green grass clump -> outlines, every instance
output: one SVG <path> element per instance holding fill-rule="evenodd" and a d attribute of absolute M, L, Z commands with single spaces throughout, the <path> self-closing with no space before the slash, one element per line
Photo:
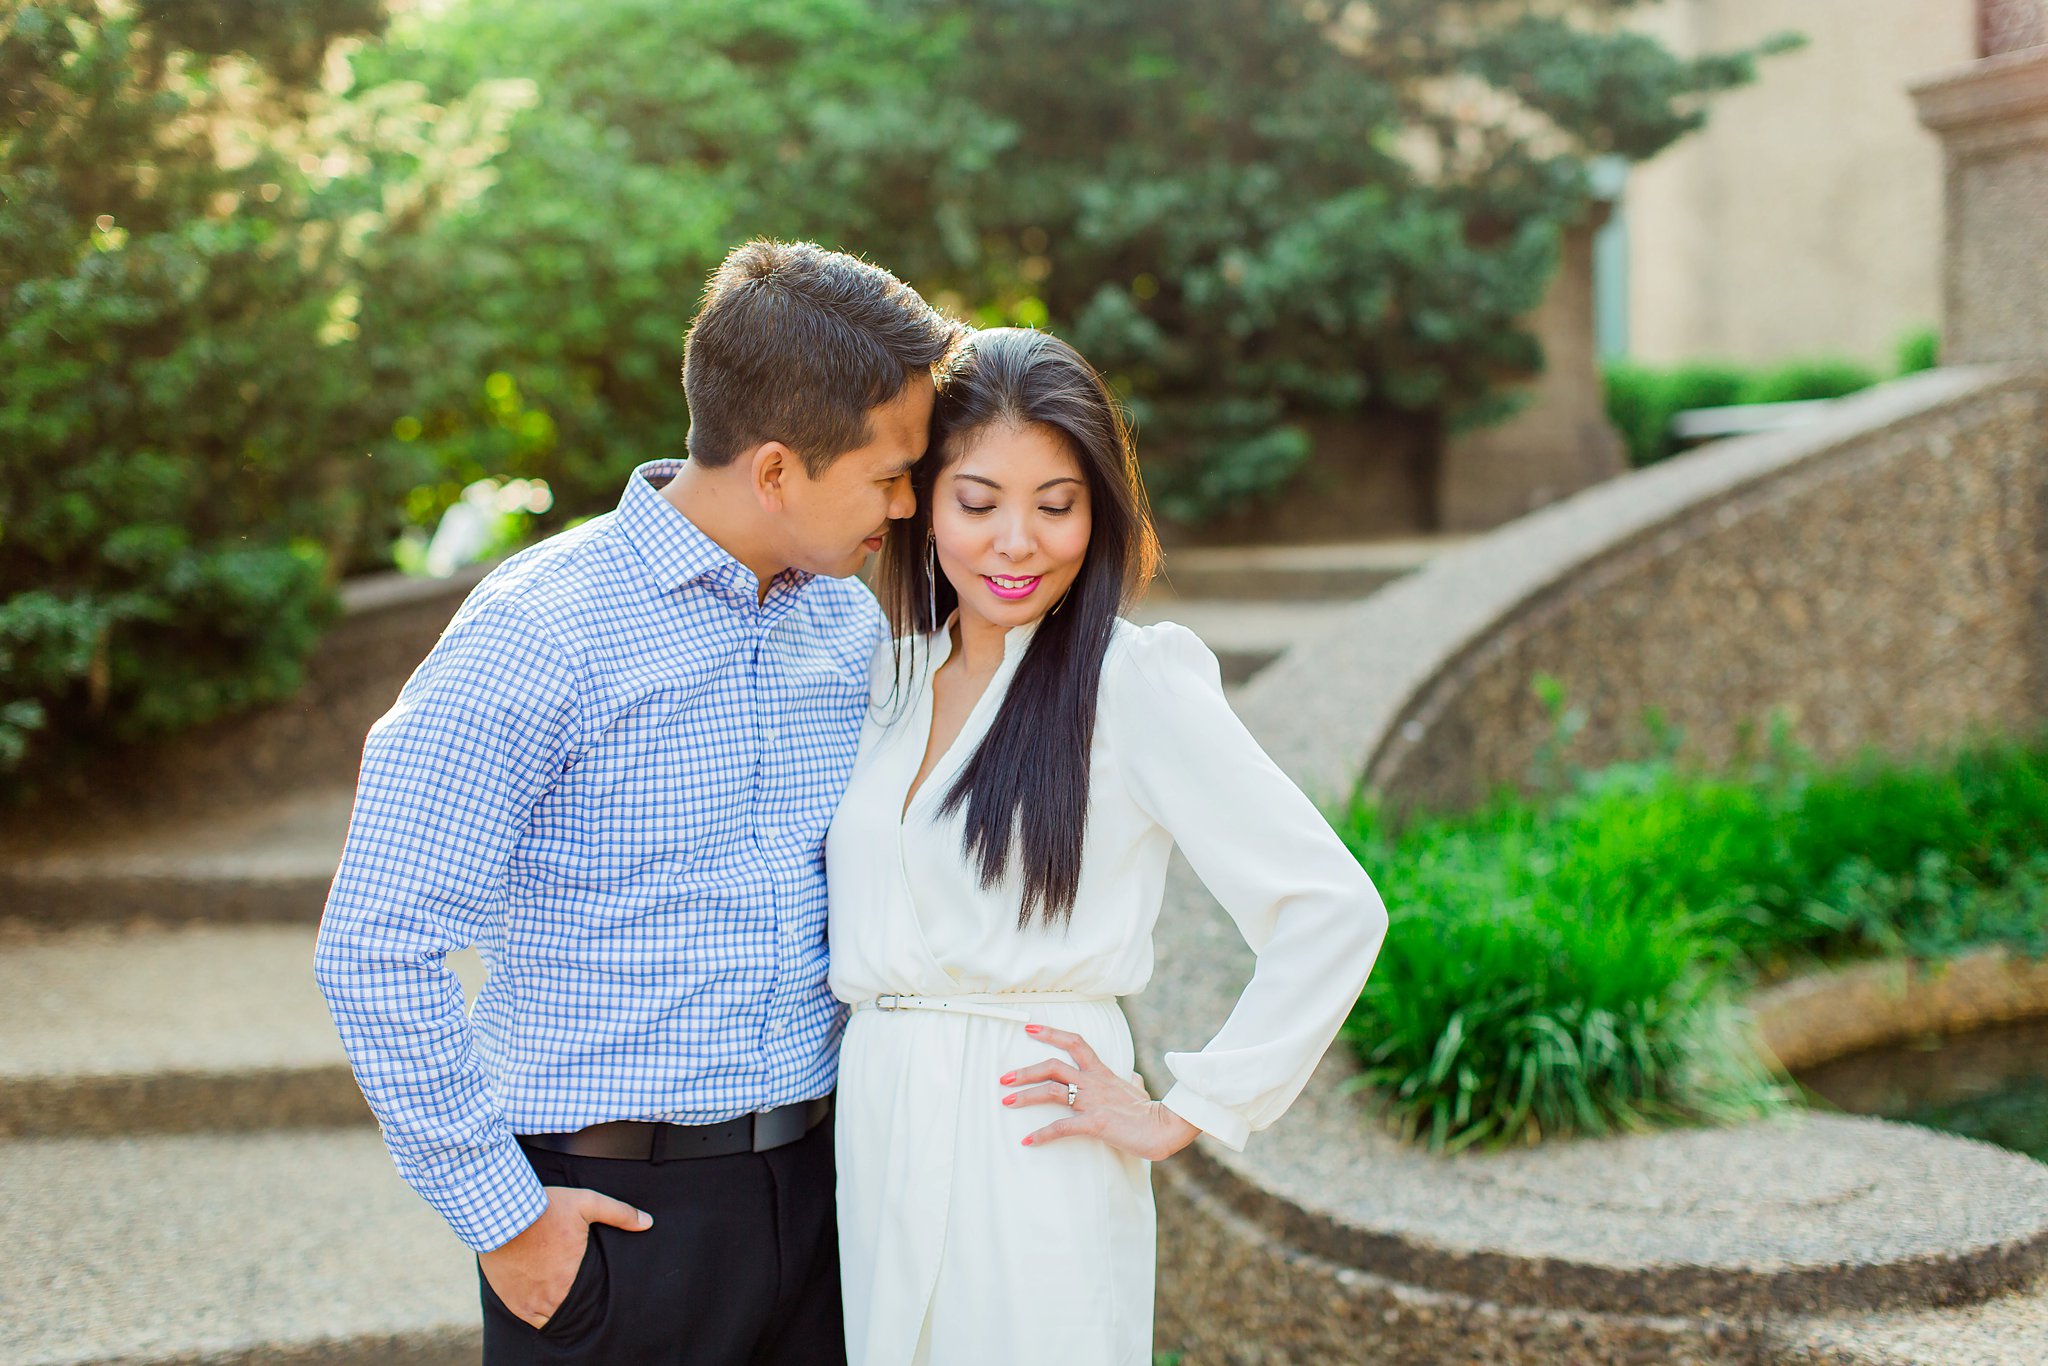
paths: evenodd
<path fill-rule="evenodd" d="M 1472 814 L 1412 818 L 1396 831 L 1370 805 L 1354 807 L 1339 828 L 1379 885 L 1394 917 L 1382 958 L 1345 1027 L 1391 1123 L 1404 1137 L 1447 1151 L 1693 1121 L 1724 1122 L 1772 1109 L 1787 1097 L 1746 1036 L 1738 998 L 1758 980 L 1822 960 L 1878 953 L 1932 957 L 1991 941 L 2048 954 L 2048 734 L 2031 743 L 1987 742 L 1935 763 L 1867 761 L 1824 772 L 1781 743 L 1770 760 L 1737 775 L 1698 774 L 1667 760 L 1565 774 L 1561 791 L 1532 798 L 1503 793 Z"/>

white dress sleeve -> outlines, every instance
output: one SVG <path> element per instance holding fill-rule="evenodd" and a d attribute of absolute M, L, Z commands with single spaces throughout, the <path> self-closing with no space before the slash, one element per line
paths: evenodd
<path fill-rule="evenodd" d="M 1220 1031 L 1199 1052 L 1168 1052 L 1165 1060 L 1176 1081 L 1163 1100 L 1170 1109 L 1233 1149 L 1278 1118 L 1299 1094 L 1364 986 L 1385 935 L 1388 914 L 1373 883 L 1312 803 L 1261 749 L 1225 701 L 1216 658 L 1190 630 L 1171 623 L 1129 631 L 1105 662 L 1105 714 L 1120 769 L 1139 807 L 1167 830 L 1258 957 L 1255 972 Z"/>

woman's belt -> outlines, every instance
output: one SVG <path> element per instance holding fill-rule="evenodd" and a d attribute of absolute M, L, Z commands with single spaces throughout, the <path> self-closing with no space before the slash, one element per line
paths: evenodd
<path fill-rule="evenodd" d="M 1031 1019 L 1030 1011 L 1019 1007 L 1049 1003 L 1114 1003 L 1116 996 L 1068 991 L 1016 991 L 940 995 L 883 995 L 854 1003 L 853 1011 L 872 1010 L 886 1012 L 912 1010 L 988 1017 L 1024 1023 Z"/>

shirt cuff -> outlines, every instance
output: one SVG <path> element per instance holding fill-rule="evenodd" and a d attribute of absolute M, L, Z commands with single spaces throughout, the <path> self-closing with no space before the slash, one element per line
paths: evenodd
<path fill-rule="evenodd" d="M 1169 1109 L 1213 1138 L 1235 1151 L 1243 1151 L 1251 1132 L 1249 1122 L 1235 1111 L 1194 1092 L 1184 1083 L 1176 1083 L 1161 1101 Z"/>
<path fill-rule="evenodd" d="M 465 1167 L 460 1187 L 430 1199 L 465 1245 L 479 1253 L 499 1248 L 536 1222 L 549 1206 L 546 1191 L 516 1140 L 508 1135 L 504 1143 Z"/>

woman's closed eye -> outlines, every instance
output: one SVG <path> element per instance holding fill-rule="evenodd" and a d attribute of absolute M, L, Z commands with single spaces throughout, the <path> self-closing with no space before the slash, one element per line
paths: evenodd
<path fill-rule="evenodd" d="M 970 515 L 985 515 L 995 510 L 995 504 L 978 505 L 962 502 L 958 505 L 962 511 Z M 1072 504 L 1062 506 L 1040 505 L 1039 511 L 1048 515 L 1063 516 L 1075 510 Z"/>

